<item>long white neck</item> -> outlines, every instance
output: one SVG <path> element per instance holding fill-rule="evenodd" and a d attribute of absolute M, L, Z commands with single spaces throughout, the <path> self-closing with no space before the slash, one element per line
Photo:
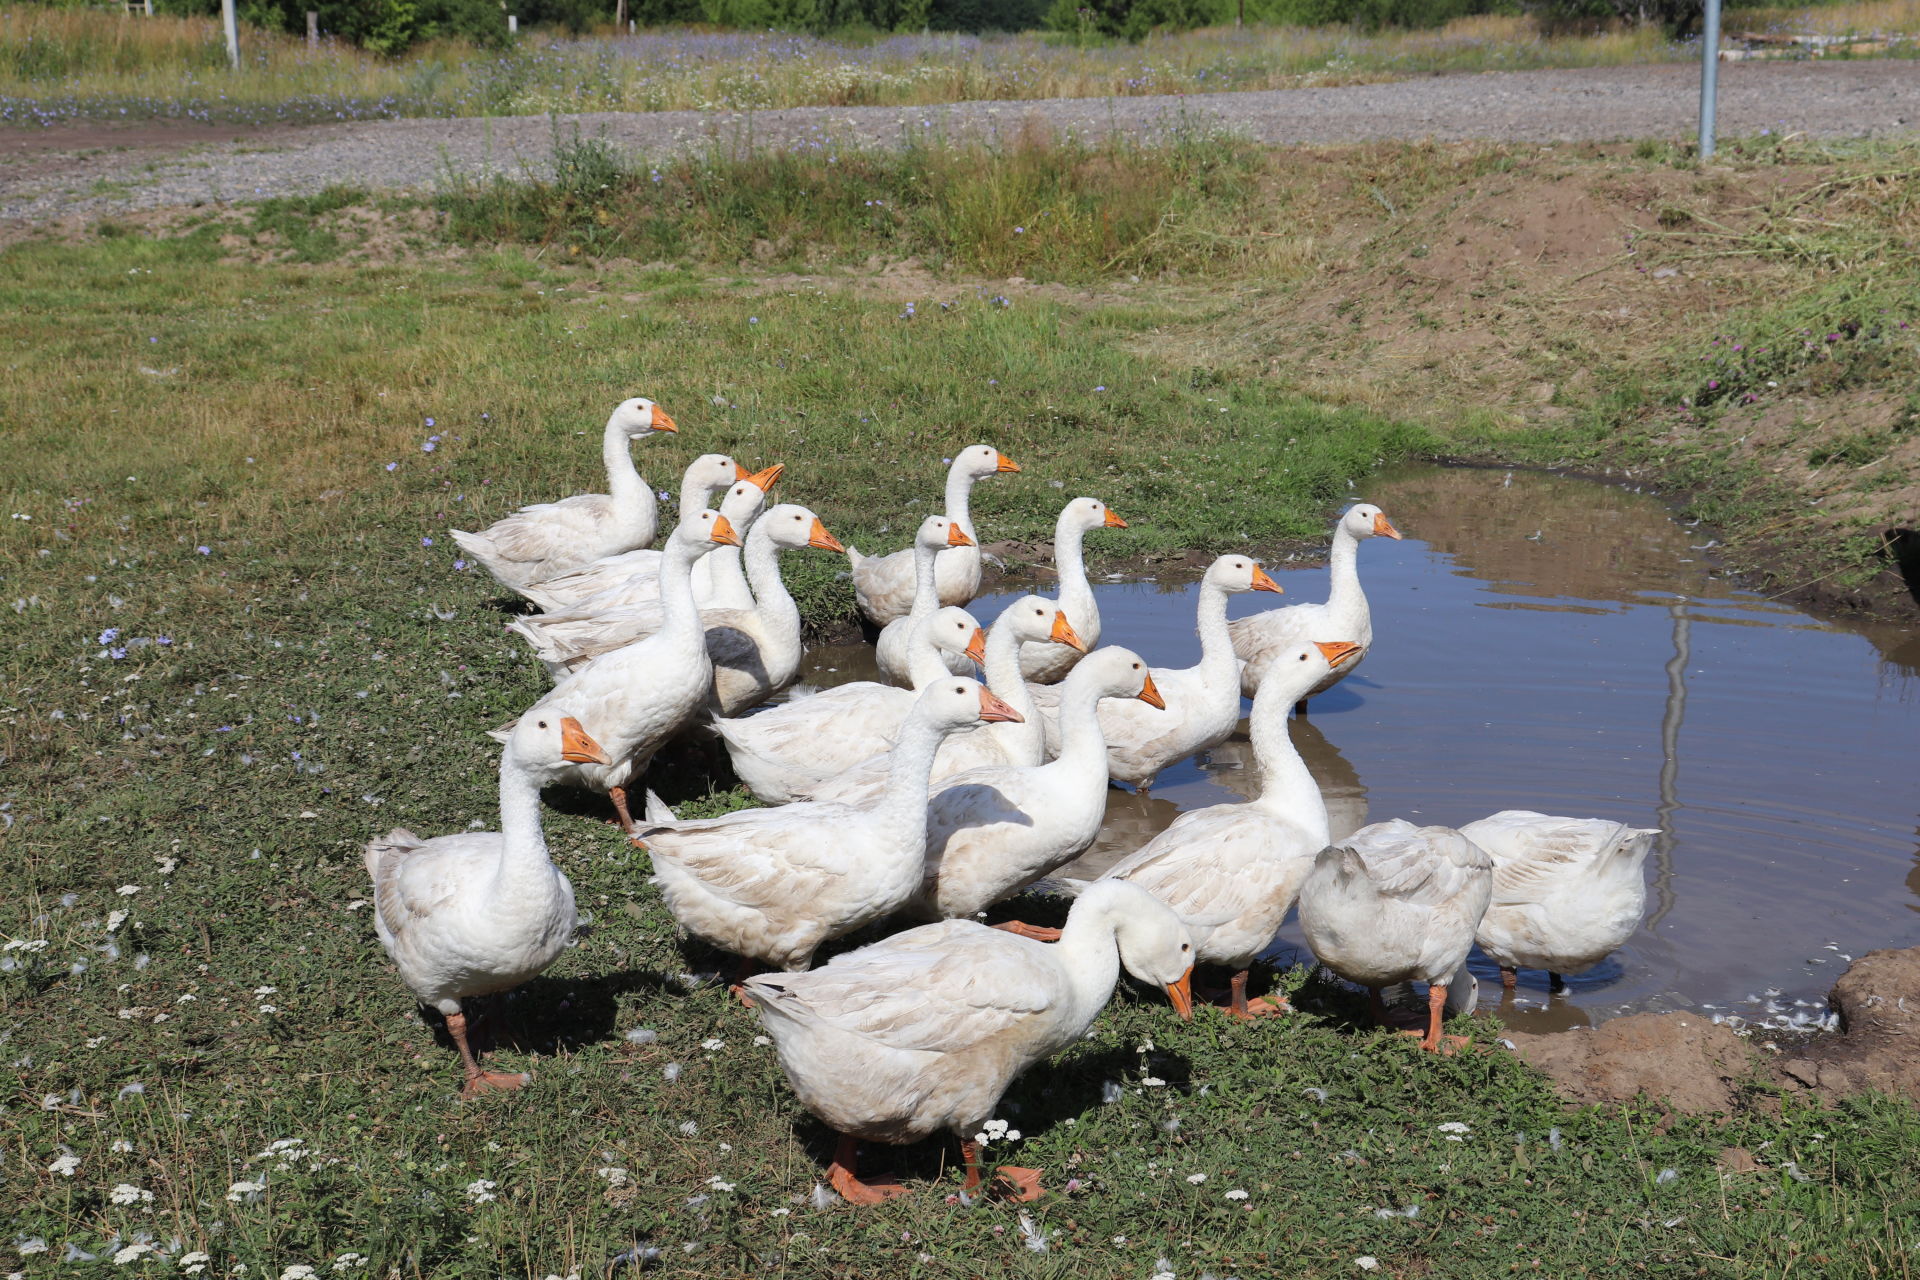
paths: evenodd
<path fill-rule="evenodd" d="M 975 532 L 970 516 L 970 492 L 976 478 L 964 468 L 957 458 L 950 468 L 945 487 L 945 513 L 948 518 L 959 524 L 971 538 Z"/>
<path fill-rule="evenodd" d="M 936 585 L 936 558 L 939 551 L 925 546 L 916 538 L 913 549 L 915 577 L 915 589 L 908 617 L 921 622 L 940 607 Z"/>
<path fill-rule="evenodd" d="M 524 903 L 553 893 L 553 870 L 543 838 L 539 782 L 508 747 L 502 754 L 499 775 L 500 810 L 502 839 L 499 861 L 495 870 L 492 900 L 522 909 Z"/>
<path fill-rule="evenodd" d="M 1100 633 L 1100 621 L 1096 603 L 1084 568 L 1083 547 L 1084 528 L 1076 521 L 1070 521 L 1064 512 L 1055 526 L 1054 557 L 1058 580 L 1058 600 L 1066 612 L 1070 623 L 1090 648 L 1098 643 Z"/>
<path fill-rule="evenodd" d="M 1252 803 L 1299 826 L 1316 849 L 1331 842 L 1328 816 L 1321 790 L 1291 740 L 1288 725 L 1289 711 L 1305 688 L 1298 682 L 1281 681 L 1278 670 L 1269 672 L 1254 701 L 1250 719 L 1250 734 L 1255 757 L 1262 774 L 1262 790 Z"/>
<path fill-rule="evenodd" d="M 881 817 L 902 845 L 919 849 L 924 854 L 931 771 L 938 748 L 945 735 L 944 727 L 935 725 L 916 715 L 910 715 L 903 724 L 892 752 L 885 792 L 869 811 Z"/>
<path fill-rule="evenodd" d="M 1023 717 L 1022 722 L 993 722 L 988 727 L 994 738 L 1004 745 L 1008 759 L 1020 763 L 1033 763 L 1042 758 L 1044 751 L 1044 731 L 1037 708 L 1022 674 L 1019 652 L 1021 641 L 1014 631 L 1012 618 L 998 621 L 989 633 L 985 648 L 983 668 L 988 688 Z"/>
<path fill-rule="evenodd" d="M 1117 920 L 1103 890 L 1091 885 L 1073 905 L 1058 941 L 1049 947 L 1067 978 L 1070 992 L 1071 1013 L 1061 1019 L 1060 1034 L 1077 1041 L 1108 1001 L 1119 978 L 1120 964 L 1115 935 Z"/>
<path fill-rule="evenodd" d="M 662 622 L 659 634 L 667 634 L 702 645 L 703 631 L 692 589 L 691 572 L 693 564 L 711 546 L 704 542 L 691 542 L 677 530 L 667 544 L 659 575 Z"/>
<path fill-rule="evenodd" d="M 745 574 L 767 641 L 777 645 L 783 650 L 789 645 L 798 651 L 800 633 L 800 614 L 781 576 L 779 561 L 780 548 L 771 538 L 771 521 L 759 521 L 747 535 L 743 557 Z"/>
<path fill-rule="evenodd" d="M 1359 540 L 1342 523 L 1336 528 L 1329 557 L 1330 591 L 1327 607 L 1329 613 L 1339 623 L 1349 623 L 1366 614 L 1367 602 L 1362 591 L 1357 571 L 1357 552 Z M 1357 638 L 1348 634 L 1333 638 L 1350 641 Z"/>
<path fill-rule="evenodd" d="M 927 632 L 927 618 L 911 622 L 907 645 L 907 664 L 910 687 L 916 692 L 925 688 L 927 684 L 952 674 L 938 648 L 934 645 Z"/>
<path fill-rule="evenodd" d="M 1076 668 L 1063 683 L 1058 715 L 1061 746 L 1056 759 L 1045 767 L 1077 779 L 1082 775 L 1098 774 L 1103 785 L 1108 769 L 1108 759 L 1104 731 L 1098 718 L 1098 703 L 1108 692 L 1107 687 L 1092 679 L 1077 682 L 1074 677 L 1086 668 Z"/>
<path fill-rule="evenodd" d="M 643 520 L 650 526 L 657 520 L 657 501 L 651 487 L 639 473 L 632 457 L 630 440 L 617 415 L 608 421 L 603 436 L 603 459 L 608 475 L 609 493 L 617 510 Z"/>
<path fill-rule="evenodd" d="M 709 598 L 724 601 L 752 598 L 750 580 L 744 568 L 744 548 L 730 545 L 722 545 L 707 554 L 706 582 L 714 594 Z M 753 530 L 759 526 L 759 510 L 737 519 L 729 518 L 737 532 L 744 534 L 743 543 L 750 544 Z"/>
<path fill-rule="evenodd" d="M 725 484 L 717 485 L 709 484 L 703 485 L 684 480 L 679 505 L 679 517 L 682 524 L 690 523 L 696 519 L 701 511 L 706 509 L 710 503 L 714 493 L 729 486 Z"/>
<path fill-rule="evenodd" d="M 1203 654 L 1197 667 L 1210 684 L 1222 679 L 1237 684 L 1234 650 L 1226 618 L 1227 592 L 1212 581 L 1203 581 L 1197 605 L 1197 628 Z"/>

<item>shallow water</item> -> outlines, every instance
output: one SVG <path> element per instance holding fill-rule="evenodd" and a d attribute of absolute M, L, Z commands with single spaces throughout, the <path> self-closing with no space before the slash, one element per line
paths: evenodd
<path fill-rule="evenodd" d="M 1617 954 L 1550 1001 L 1544 973 L 1526 973 L 1506 1017 L 1523 1031 L 1568 1027 L 1631 1011 L 1690 1007 L 1779 1024 L 1818 1010 L 1848 959 L 1874 948 L 1920 944 L 1920 634 L 1895 628 L 1850 630 L 1769 601 L 1720 576 L 1706 533 L 1674 522 L 1658 498 L 1613 485 L 1548 474 L 1415 466 L 1379 478 L 1366 492 L 1407 536 L 1362 544 L 1359 571 L 1373 611 L 1376 642 L 1362 669 L 1315 701 L 1292 735 L 1326 794 L 1335 836 L 1390 817 L 1457 826 L 1505 807 L 1609 818 L 1664 830 L 1648 860 L 1649 893 L 1644 926 Z M 1185 809 L 1242 799 L 1258 786 L 1244 725 L 1232 741 L 1162 773 L 1148 799 L 1113 790 L 1103 835 L 1074 873 L 1094 873 L 1143 843 Z M 1098 587 L 1105 643 L 1124 643 L 1166 667 L 1197 661 L 1191 583 L 1131 580 Z M 831 647 L 810 655 L 810 680 L 824 684 L 868 675 L 870 650 Z M 1325 599 L 1325 568 L 1269 564 L 1292 602 Z M 1291 919 L 1270 955 L 1281 962 L 1306 955 Z M 1497 971 L 1475 954 L 1484 999 L 1497 995 Z M 1272 597 L 1235 597 L 1232 617 L 1269 607 Z M 988 622 L 1012 593 L 975 602 L 975 615 Z"/>

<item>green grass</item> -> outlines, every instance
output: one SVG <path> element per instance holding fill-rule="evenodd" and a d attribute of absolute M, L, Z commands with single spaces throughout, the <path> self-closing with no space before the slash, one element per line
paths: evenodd
<path fill-rule="evenodd" d="M 1164 334 L 1237 301 L 1072 305 L 944 285 L 918 301 L 724 279 L 509 246 L 443 261 L 226 263 L 214 222 L 171 238 L 19 245 L 0 254 L 0 419 L 9 425 L 0 605 L 14 609 L 0 674 L 0 934 L 0 1038 L 11 1073 L 2 1165 L 15 1204 L 0 1261 L 53 1275 L 65 1243 L 96 1254 L 138 1239 L 213 1255 L 206 1275 L 277 1276 L 294 1264 L 410 1277 L 595 1276 L 633 1248 L 658 1248 L 660 1274 L 838 1276 L 1346 1276 L 1368 1255 L 1392 1276 L 1910 1275 L 1916 1236 L 1915 1108 L 1867 1099 L 1818 1113 L 1759 1091 L 1726 1123 L 1567 1108 L 1475 1024 L 1482 1051 L 1434 1060 L 1358 1023 L 1355 1001 L 1298 973 L 1279 975 L 1306 1012 L 1250 1028 L 1178 1023 L 1160 998 L 1124 990 L 1086 1042 L 1016 1084 L 1001 1114 L 1028 1135 L 1011 1156 L 1046 1168 L 1057 1194 L 1026 1212 L 1048 1250 L 1030 1249 L 1014 1207 L 947 1204 L 959 1181 L 936 1144 L 873 1157 L 922 1186 L 915 1198 L 867 1213 L 806 1201 L 829 1139 L 792 1099 L 751 1015 L 701 982 L 721 957 L 677 944 L 644 862 L 586 801 L 549 810 L 548 838 L 591 920 L 578 945 L 514 999 L 498 1062 L 539 1073 L 526 1093 L 459 1104 L 453 1054 L 414 1010 L 372 937 L 360 845 L 397 824 L 431 835 L 495 821 L 495 748 L 481 735 L 541 693 L 545 678 L 500 627 L 499 592 L 476 570 L 456 571 L 445 531 L 597 483 L 597 429 L 615 399 L 645 392 L 667 405 L 683 432 L 637 449 L 644 473 L 663 486 L 699 451 L 790 465 L 781 496 L 813 505 L 842 539 L 889 550 L 937 499 L 943 454 L 984 438 L 1025 468 L 976 490 L 984 536 L 1041 537 L 1067 497 L 1100 495 L 1132 524 L 1092 540 L 1092 557 L 1316 537 L 1353 479 L 1441 441 L 1374 412 L 1316 406 L 1227 361 L 1172 355 Z M 802 552 L 788 558 L 816 623 L 845 617 L 837 560 Z M 263 236 L 305 237 L 345 195 L 248 211 Z M 696 814 L 741 803 L 688 769 L 662 780 Z M 1723 1176 L 1714 1160 L 1729 1145 L 1754 1151 L 1764 1171 Z M 53 1246 L 12 1264 L 3 1251 L 36 1236 Z M 178 1271 L 149 1257 L 126 1274 Z"/>

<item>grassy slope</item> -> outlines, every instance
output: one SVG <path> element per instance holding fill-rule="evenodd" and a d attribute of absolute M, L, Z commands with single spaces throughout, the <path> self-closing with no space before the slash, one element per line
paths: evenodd
<path fill-rule="evenodd" d="M 947 1206 L 938 1189 L 869 1215 L 797 1206 L 825 1149 L 742 1012 L 711 986 L 684 995 L 671 978 L 719 960 L 677 948 L 639 858 L 591 814 L 554 813 L 549 837 L 594 923 L 580 945 L 515 1003 L 522 1042 L 500 1056 L 541 1076 L 525 1096 L 456 1105 L 451 1053 L 419 1022 L 370 938 L 359 844 L 396 823 L 433 833 L 493 819 L 493 749 L 477 732 L 523 707 L 541 681 L 499 631 L 486 581 L 451 569 L 445 525 L 474 522 L 592 478 L 597 424 L 616 394 L 657 394 L 685 431 L 640 453 L 650 475 L 711 447 L 790 464 L 789 497 L 816 504 L 835 531 L 866 541 L 936 490 L 938 453 L 986 437 L 1028 468 L 981 488 L 981 520 L 994 534 L 1041 535 L 1064 496 L 1096 492 L 1135 522 L 1100 550 L 1213 545 L 1305 533 L 1375 460 L 1430 446 L 1429 435 L 1356 409 L 1329 414 L 1231 366 L 1170 357 L 1164 309 L 976 299 L 904 318 L 899 300 L 722 290 L 692 273 L 549 267 L 512 251 L 437 264 L 228 266 L 209 231 L 181 239 L 13 249 L 0 295 L 10 465 L 4 596 L 21 610 L 6 657 L 1 931 L 22 942 L 0 966 L 0 1023 L 12 1075 L 5 1155 L 23 1234 L 95 1248 L 143 1230 L 268 1274 L 354 1250 L 403 1275 L 587 1274 L 639 1240 L 662 1248 L 668 1273 L 1146 1275 L 1164 1255 L 1178 1274 L 1348 1275 L 1369 1254 L 1390 1274 L 1661 1274 L 1902 1273 L 1911 1253 L 1913 1109 L 1882 1104 L 1713 1124 L 1565 1112 L 1530 1073 L 1493 1051 L 1435 1063 L 1354 1024 L 1343 996 L 1308 991 L 1309 1016 L 1246 1030 L 1177 1022 L 1157 999 L 1122 997 L 1083 1046 L 1017 1086 L 1005 1115 L 1029 1134 L 1016 1156 L 1083 1185 L 1031 1212 L 1052 1248 L 1028 1249 L 1013 1211 Z M 1773 1172 L 1722 1177 L 1713 1156 L 1730 1144 L 1754 1148 Z M 931 1146 L 880 1157 L 911 1177 L 934 1178 L 942 1153 Z M 298 1161 L 256 1154 L 290 1137 L 312 1152 Z M 81 1162 L 72 1179 L 47 1170 L 65 1145 Z M 234 1181 L 265 1182 L 260 1200 L 226 1199 Z M 1456 1119 L 1473 1132 L 1454 1144 L 1435 1127 Z M 123 1181 L 155 1199 L 113 1204 Z M 816 566 L 817 609 L 836 588 Z"/>

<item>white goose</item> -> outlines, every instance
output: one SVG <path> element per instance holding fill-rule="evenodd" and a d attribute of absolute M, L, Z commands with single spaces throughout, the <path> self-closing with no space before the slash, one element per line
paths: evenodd
<path fill-rule="evenodd" d="M 657 883 L 670 910 L 684 929 L 743 958 L 790 970 L 806 969 L 817 947 L 895 911 L 919 883 L 925 853 L 928 775 L 939 741 L 950 731 L 982 721 L 1017 720 L 1019 715 L 974 680 L 949 676 L 923 690 L 900 731 L 886 794 L 869 808 L 815 802 L 739 811 L 706 821 L 679 822 L 650 794 L 648 824 L 634 838 L 650 852 Z"/>
<path fill-rule="evenodd" d="M 1038 767 L 997 766 L 973 769 L 950 778 L 929 801 L 925 875 L 907 910 L 925 918 L 965 918 L 1014 893 L 1081 854 L 1097 836 L 1106 807 L 1107 755 L 1100 712 L 1108 699 L 1135 699 L 1155 709 L 1164 706 L 1153 675 L 1139 656 L 1124 648 L 1106 647 L 1083 659 L 1063 684 L 1060 712 L 1061 749 L 1056 759 Z M 1039 939 L 1053 936 L 1052 932 L 1014 923 L 1006 927 Z"/>
<path fill-rule="evenodd" d="M 559 779 L 609 794 L 626 831 L 634 829 L 625 784 L 645 771 L 654 753 L 689 722 L 708 697 L 713 673 L 690 583 L 692 564 L 713 547 L 739 541 L 724 515 L 703 508 L 694 519 L 677 527 L 667 543 L 662 578 L 665 623 L 653 635 L 604 655 L 560 683 L 521 718 L 559 704 L 572 709 L 614 763 L 610 765 L 574 763 L 563 768 Z M 499 740 L 512 730 L 511 724 L 492 734 Z"/>
<path fill-rule="evenodd" d="M 1056 522 L 1053 556 L 1058 578 L 1058 598 L 1061 606 L 1073 620 L 1087 649 L 1078 651 L 1034 645 L 1021 651 L 1020 660 L 1025 679 L 1047 685 L 1061 680 L 1085 652 L 1098 645 L 1101 632 L 1100 614 L 1085 569 L 1082 540 L 1086 532 L 1104 528 L 1125 528 L 1128 524 L 1096 498 L 1080 497 L 1065 505 Z"/>
<path fill-rule="evenodd" d="M 469 1044 L 461 998 L 501 992 L 520 985 L 552 964 L 570 940 L 576 921 L 574 895 L 568 879 L 550 862 L 541 826 L 540 789 L 562 763 L 612 763 L 577 721 L 557 707 L 523 717 L 509 736 L 500 761 L 500 832 L 460 832 L 425 840 L 402 828 L 366 845 L 365 862 L 375 888 L 375 931 L 411 991 L 442 1014 L 466 1069 L 461 1096 L 524 1086 L 530 1076 L 482 1070 Z"/>
<path fill-rule="evenodd" d="M 752 606 L 745 609 L 702 608 L 700 612 L 707 650 L 714 667 L 711 705 L 720 715 L 738 715 L 790 685 L 797 675 L 802 653 L 800 612 L 781 578 L 778 556 L 783 549 L 811 548 L 843 553 L 844 549 L 811 510 L 796 504 L 779 504 L 755 521 L 745 540 L 745 572 L 752 586 Z M 657 630 L 662 614 L 657 604 L 617 610 L 613 623 L 643 610 L 650 616 L 630 631 L 616 625 L 606 634 L 588 637 L 578 648 L 561 648 L 556 642 L 535 652 L 543 661 L 569 675 L 595 659 Z"/>
<path fill-rule="evenodd" d="M 906 1190 L 885 1180 L 859 1181 L 856 1160 L 859 1139 L 904 1145 L 945 1129 L 959 1137 L 967 1170 L 966 1191 L 980 1187 L 978 1135 L 1019 1073 L 1080 1040 L 1111 996 L 1122 965 L 1140 980 L 1165 987 L 1183 1018 L 1190 1017 L 1191 944 L 1174 915 L 1149 895 L 1123 883 L 1099 886 L 1074 903 L 1057 945 L 1048 946 L 968 921 L 951 920 L 916 928 L 839 956 L 817 971 L 755 977 L 745 985 L 800 1102 L 842 1135 L 828 1177 L 837 1193 L 856 1204 L 877 1204 Z M 1001 1166 L 999 1175 L 1022 1201 L 1040 1196 L 1039 1170 Z"/>
<path fill-rule="evenodd" d="M 890 750 L 900 726 L 912 709 L 917 692 L 949 674 L 946 655 L 959 654 L 976 663 L 984 661 L 985 634 L 966 610 L 953 606 L 938 611 L 915 635 L 909 647 L 912 689 L 869 681 L 850 682 L 802 696 L 745 717 L 715 719 L 714 726 L 726 743 L 738 778 L 765 804 L 786 804 L 835 775 L 845 760 L 861 760 Z"/>
<path fill-rule="evenodd" d="M 951 735 L 940 746 L 932 770 L 934 786 L 966 770 L 993 765 L 1037 766 L 1044 758 L 1044 735 L 1019 667 L 1026 647 L 1061 647 L 1076 651 L 1083 645 L 1062 608 L 1038 596 L 1027 596 L 1008 604 L 988 634 L 981 665 L 988 688 L 1023 716 L 1021 721 L 990 724 Z M 879 753 L 807 789 L 803 798 L 865 804 L 877 798 L 884 790 L 890 765 L 890 753 Z"/>
<path fill-rule="evenodd" d="M 1202 657 L 1195 666 L 1179 669 L 1153 668 L 1153 677 L 1165 700 L 1165 710 L 1125 701 L 1101 705 L 1099 716 L 1106 742 L 1111 778 L 1132 784 L 1144 794 L 1161 769 L 1228 738 L 1238 721 L 1240 698 L 1237 667 L 1227 629 L 1226 596 L 1252 590 L 1278 592 L 1282 589 L 1251 558 L 1235 554 L 1219 557 L 1202 576 L 1197 611 Z M 1059 742 L 1053 710 L 1060 704 L 1059 686 L 1037 686 L 1032 693 L 1046 724 L 1049 750 Z"/>
<path fill-rule="evenodd" d="M 876 661 L 883 679 L 899 684 L 909 684 L 908 657 L 908 640 L 918 626 L 942 607 L 935 586 L 937 560 L 946 548 L 966 548 L 974 545 L 970 533 L 955 520 L 938 515 L 926 517 L 918 530 L 911 552 L 915 578 L 915 588 L 911 610 L 885 625 L 876 641 Z M 953 674 L 965 673 L 955 669 L 955 660 L 944 659 Z"/>
<path fill-rule="evenodd" d="M 1365 827 L 1342 843 L 1322 850 L 1298 896 L 1299 919 L 1305 938 L 1318 960 L 1343 978 L 1368 987 L 1376 1016 L 1383 1016 L 1380 988 L 1407 981 L 1428 982 L 1429 1025 L 1420 1047 L 1438 1053 L 1442 1048 L 1441 1028 L 1449 986 L 1457 976 L 1471 982 L 1465 963 L 1493 890 L 1493 863 L 1486 853 L 1456 829 L 1434 826 L 1418 828 L 1397 819 Z"/>
<path fill-rule="evenodd" d="M 1246 991 L 1250 963 L 1273 940 L 1320 853 L 1330 843 L 1328 813 L 1317 784 L 1289 738 L 1288 713 L 1299 694 L 1357 652 L 1356 645 L 1314 642 L 1295 646 L 1279 658 L 1254 702 L 1249 723 L 1263 788 L 1249 803 L 1215 805 L 1186 812 L 1147 844 L 1109 869 L 1101 878 L 1131 881 L 1170 905 L 1195 939 L 1197 962 L 1223 965 L 1233 970 L 1227 1014 L 1241 1020 L 1285 1010 L 1285 1000 L 1248 1002 Z M 1083 882 L 1055 881 L 1082 892 Z"/>
<path fill-rule="evenodd" d="M 632 594 L 598 600 L 599 608 L 657 598 L 661 550 L 642 549 L 599 558 L 572 570 L 532 584 L 520 593 L 547 611 L 567 609 L 631 583 Z M 714 495 L 743 480 L 768 488 L 782 469 L 776 466 L 753 474 L 724 454 L 705 454 L 695 460 L 683 473 L 678 524 L 685 524 L 708 506 Z"/>
<path fill-rule="evenodd" d="M 952 544 L 953 549 L 941 552 L 937 566 L 938 600 L 943 605 L 967 605 L 979 591 L 981 562 L 970 512 L 970 492 L 976 480 L 999 473 L 1012 473 L 1021 470 L 1013 461 L 989 445 L 979 444 L 963 449 L 951 462 L 946 485 L 944 514 L 962 528 L 968 540 Z M 859 610 L 873 622 L 882 626 L 906 614 L 914 603 L 915 573 L 912 555 L 907 550 L 871 558 L 852 548 L 853 578 Z"/>
<path fill-rule="evenodd" d="M 564 609 L 508 620 L 506 628 L 527 640 L 557 683 L 594 657 L 643 638 L 658 630 L 664 619 L 657 574 L 643 571 L 629 578 L 627 582 Z M 694 597 L 702 612 L 739 607 L 714 603 L 716 599 L 746 597 L 745 609 L 753 609 L 753 596 L 744 574 L 741 548 L 719 545 L 698 560 L 693 569 Z M 754 480 L 742 480 L 728 489 L 718 509 L 744 543 L 764 504 L 765 492 Z M 701 594 L 700 575 L 724 552 L 732 558 L 708 575 L 707 595 Z"/>
<path fill-rule="evenodd" d="M 1514 989 L 1519 968 L 1546 969 L 1554 992 L 1564 989 L 1563 974 L 1577 974 L 1596 964 L 1633 935 L 1644 909 L 1646 889 L 1641 869 L 1659 829 L 1637 829 L 1609 820 L 1554 817 L 1530 811 L 1507 810 L 1461 827 L 1460 832 L 1486 852 L 1494 863 L 1492 901 L 1475 935 L 1484 952 L 1500 966 L 1504 987 Z"/>
<path fill-rule="evenodd" d="M 1341 639 L 1359 646 L 1359 653 L 1298 699 L 1296 708 L 1304 715 L 1308 698 L 1332 686 L 1360 665 L 1371 645 L 1372 629 L 1369 608 L 1356 571 L 1358 542 L 1375 536 L 1402 537 L 1379 508 L 1368 504 L 1358 504 L 1346 511 L 1335 526 L 1329 560 L 1331 586 L 1328 601 L 1272 609 L 1234 621 L 1229 628 L 1235 654 L 1246 663 L 1241 672 L 1242 693 L 1254 697 L 1262 678 L 1276 657 L 1305 641 Z"/>
<path fill-rule="evenodd" d="M 657 505 L 652 489 L 633 464 L 628 441 L 657 432 L 675 432 L 673 421 L 653 402 L 641 397 L 620 402 L 608 419 L 603 434 L 603 454 L 610 493 L 577 495 L 554 502 L 527 506 L 478 533 L 452 530 L 454 541 L 507 588 L 523 593 L 529 585 L 602 556 L 651 543 L 657 528 Z"/>

